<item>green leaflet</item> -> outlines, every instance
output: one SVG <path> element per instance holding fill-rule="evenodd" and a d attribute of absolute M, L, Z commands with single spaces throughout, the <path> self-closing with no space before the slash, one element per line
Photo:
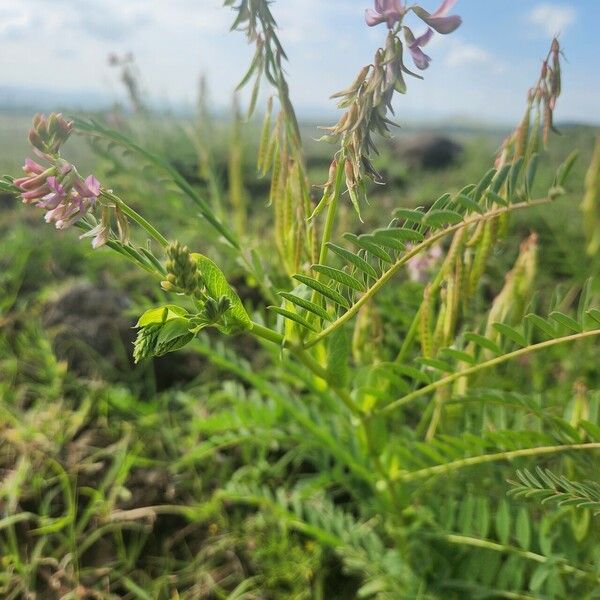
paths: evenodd
<path fill-rule="evenodd" d="M 463 215 L 457 212 L 445 209 L 438 209 L 436 210 L 432 210 L 426 215 L 425 222 L 431 228 L 435 229 L 460 223 L 463 219 Z"/>
<path fill-rule="evenodd" d="M 325 265 L 316 264 L 312 266 L 312 270 L 325 276 L 339 283 L 356 291 L 365 291 L 365 287 L 363 283 L 351 275 L 339 269 Z"/>
<path fill-rule="evenodd" d="M 497 345 L 491 340 L 479 334 L 472 332 L 467 332 L 464 336 L 465 340 L 476 344 L 496 354 L 501 354 L 501 352 Z"/>
<path fill-rule="evenodd" d="M 553 311 L 549 316 L 553 320 L 566 329 L 574 332 L 579 333 L 583 331 L 583 326 L 571 317 L 563 313 L 557 311 Z"/>
<path fill-rule="evenodd" d="M 479 202 L 484 192 L 489 186 L 496 174 L 496 170 L 493 168 L 487 172 L 477 185 L 473 193 L 475 202 Z"/>
<path fill-rule="evenodd" d="M 242 303 L 240 298 L 227 281 L 226 277 L 214 262 L 202 254 L 194 253 L 191 256 L 196 260 L 209 296 L 217 301 L 222 297 L 226 297 L 230 302 L 230 306 L 215 326 L 226 334 L 236 333 L 245 330 L 250 330 L 252 327 L 252 322 Z"/>
<path fill-rule="evenodd" d="M 285 309 L 277 306 L 268 306 L 267 308 L 272 311 L 294 322 L 311 331 L 316 332 L 317 330 L 312 324 L 298 314 L 290 310 Z"/>
<path fill-rule="evenodd" d="M 424 220 L 425 215 L 422 211 L 415 209 L 399 208 L 394 210 L 394 216 L 407 222 L 410 222 L 415 224 L 419 224 Z"/>
<path fill-rule="evenodd" d="M 405 228 L 389 227 L 391 228 L 385 228 L 377 229 L 373 232 L 376 238 L 381 238 L 386 237 L 405 242 L 422 242 L 424 238 L 423 234 L 416 230 Z"/>
<path fill-rule="evenodd" d="M 360 256 L 348 250 L 328 241 L 327 247 L 341 258 L 346 260 L 352 264 L 357 269 L 374 279 L 377 279 L 378 275 L 373 266 Z"/>
<path fill-rule="evenodd" d="M 165 305 L 159 307 L 147 310 L 141 315 L 135 327 L 143 327 L 152 324 L 159 323 L 163 323 L 174 318 L 183 317 L 187 315 L 187 311 L 179 306 L 173 305 Z"/>
<path fill-rule="evenodd" d="M 480 214 L 484 213 L 484 208 L 473 199 L 463 194 L 459 194 L 459 195 L 455 197 L 454 201 L 462 207 L 467 211 L 472 212 L 476 212 Z"/>
<path fill-rule="evenodd" d="M 493 323 L 493 328 L 497 330 L 501 335 L 509 339 L 519 345 L 523 347 L 528 345 L 526 338 L 517 330 L 503 323 Z"/>
<path fill-rule="evenodd" d="M 328 286 L 311 277 L 299 274 L 296 274 L 294 278 L 322 295 L 345 308 L 349 308 L 350 305 L 347 299 L 335 290 Z"/>
<path fill-rule="evenodd" d="M 337 386 L 342 386 L 346 385 L 348 378 L 348 361 L 351 351 L 351 336 L 346 328 L 341 328 L 330 336 L 328 345 L 327 366 L 327 371 L 330 376 L 332 383 Z"/>
<path fill-rule="evenodd" d="M 394 262 L 389 253 L 379 246 L 374 238 L 374 236 L 366 234 L 360 236 L 350 233 L 345 233 L 343 237 L 359 247 L 385 262 L 392 264 Z"/>
<path fill-rule="evenodd" d="M 327 321 L 331 321 L 332 318 L 323 307 L 309 300 L 288 292 L 279 292 L 279 295 L 293 304 L 308 311 L 318 316 Z"/>

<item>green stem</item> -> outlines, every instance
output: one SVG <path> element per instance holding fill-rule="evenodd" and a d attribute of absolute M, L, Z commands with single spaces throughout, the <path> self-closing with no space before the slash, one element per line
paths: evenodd
<path fill-rule="evenodd" d="M 281 345 L 284 343 L 285 339 L 283 335 L 273 330 L 263 326 L 256 322 L 252 322 L 251 333 L 263 339 L 267 340 L 276 344 Z"/>
<path fill-rule="evenodd" d="M 307 352 L 302 348 L 287 341 L 283 335 L 257 323 L 253 322 L 250 332 L 255 336 L 266 340 L 288 349 L 303 364 L 318 377 L 323 380 L 333 392 L 337 395 L 353 414 L 358 415 L 362 412 L 352 398 L 348 391 L 336 385 L 331 379 L 331 377 L 327 370 L 323 367 Z"/>
<path fill-rule="evenodd" d="M 465 467 L 474 466 L 487 463 L 507 460 L 511 460 L 515 458 L 553 454 L 570 451 L 588 450 L 596 450 L 600 449 L 600 443 L 596 442 L 591 443 L 544 446 L 501 452 L 470 457 L 409 472 L 400 473 L 395 479 L 404 482 L 408 482 L 423 479 L 429 479 L 435 476 L 457 470 Z"/>
<path fill-rule="evenodd" d="M 333 196 L 328 206 L 325 224 L 321 240 L 318 262 L 320 264 L 325 264 L 328 249 L 327 244 L 330 240 L 332 235 L 336 217 L 339 199 L 341 192 L 342 181 L 344 172 L 343 161 L 341 158 L 337 166 L 336 179 L 335 179 Z M 316 290 L 313 290 L 311 301 L 315 303 L 318 299 L 318 294 Z M 321 273 L 317 273 L 317 280 L 321 280 L 322 276 Z"/>
<path fill-rule="evenodd" d="M 335 221 L 339 199 L 341 192 L 342 181 L 344 172 L 344 163 L 341 158 L 337 167 L 337 170 L 333 198 L 329 204 L 321 242 L 319 257 L 319 263 L 324 265 L 327 255 L 327 244 L 331 238 Z"/>
<path fill-rule="evenodd" d="M 434 534 L 432 537 L 446 541 L 450 543 L 475 547 L 509 554 L 513 554 L 538 563 L 545 564 L 552 562 L 556 564 L 556 567 L 564 573 L 572 574 L 584 578 L 600 582 L 600 578 L 597 574 L 587 571 L 585 571 L 554 557 L 547 557 L 533 552 L 502 544 L 497 543 L 489 540 L 454 534 Z"/>
<path fill-rule="evenodd" d="M 168 246 L 169 242 L 164 236 L 136 211 L 127 205 L 124 201 L 114 194 L 105 190 L 101 190 L 101 196 L 115 203 L 122 211 L 125 214 L 144 229 L 148 234 L 164 248 Z"/>
<path fill-rule="evenodd" d="M 447 385 L 461 378 L 469 376 L 480 371 L 533 352 L 559 344 L 582 339 L 589 337 L 600 335 L 600 329 L 597 329 L 549 340 L 536 344 L 531 345 L 497 357 L 466 369 L 450 375 L 414 391 L 391 403 L 384 407 L 378 412 L 382 414 L 386 414 L 410 402 L 415 399 Z"/>

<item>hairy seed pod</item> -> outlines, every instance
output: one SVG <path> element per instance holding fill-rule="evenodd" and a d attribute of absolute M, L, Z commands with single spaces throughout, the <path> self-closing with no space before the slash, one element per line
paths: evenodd
<path fill-rule="evenodd" d="M 439 349 L 445 345 L 444 334 L 444 326 L 446 318 L 446 314 L 447 308 L 445 300 L 445 290 L 442 290 L 440 296 L 440 305 L 438 309 L 436 322 L 433 333 L 431 347 L 431 356 L 435 357 Z"/>
<path fill-rule="evenodd" d="M 456 306 L 455 304 L 456 294 L 454 277 L 449 277 L 446 283 L 446 298 L 445 303 L 446 309 L 444 317 L 443 332 L 443 344 L 447 345 L 452 338 L 456 321 Z"/>
<path fill-rule="evenodd" d="M 447 275 L 453 272 L 455 263 L 457 258 L 462 251 L 464 245 L 466 234 L 466 227 L 461 227 L 454 235 L 449 249 L 444 261 L 442 268 L 442 272 Z"/>
<path fill-rule="evenodd" d="M 515 148 L 515 159 L 524 156 L 528 145 L 530 125 L 532 105 L 528 103 L 525 113 L 516 131 Z"/>
<path fill-rule="evenodd" d="M 471 249 L 466 249 L 462 256 L 461 267 L 460 301 L 463 314 L 467 314 L 468 304 L 470 299 L 469 286 L 470 277 L 473 258 L 473 253 Z"/>
<path fill-rule="evenodd" d="M 425 358 L 430 358 L 432 354 L 431 320 L 431 299 L 430 288 L 428 285 L 423 292 L 423 300 L 420 309 L 420 328 L 419 328 L 422 353 Z"/>
<path fill-rule="evenodd" d="M 583 224 L 587 242 L 586 246 L 586 250 L 589 256 L 596 256 L 600 250 L 600 136 L 598 136 L 592 158 L 585 178 L 584 191 L 584 196 L 580 208 L 584 217 Z"/>
<path fill-rule="evenodd" d="M 270 160 L 272 155 L 269 150 L 272 150 L 270 141 L 271 135 L 271 121 L 273 100 L 271 96 L 268 101 L 267 108 L 263 122 L 260 138 L 257 163 L 257 169 L 261 177 L 264 176 L 270 167 Z"/>
<path fill-rule="evenodd" d="M 485 226 L 485 221 L 479 221 L 476 225 L 474 231 L 469 239 L 465 242 L 465 246 L 469 248 L 476 246 L 480 241 L 483 235 Z"/>
<path fill-rule="evenodd" d="M 303 245 L 305 238 L 305 228 L 304 223 L 305 223 L 302 212 L 301 207 L 298 207 L 297 212 L 296 229 L 296 233 L 294 242 L 295 246 L 294 251 L 294 271 L 299 273 L 303 254 L 304 247 Z"/>
<path fill-rule="evenodd" d="M 481 277 L 485 271 L 487 260 L 491 251 L 494 239 L 496 224 L 493 219 L 486 222 L 483 229 L 483 234 L 481 240 L 477 246 L 470 275 L 469 286 L 469 294 L 473 295 Z"/>

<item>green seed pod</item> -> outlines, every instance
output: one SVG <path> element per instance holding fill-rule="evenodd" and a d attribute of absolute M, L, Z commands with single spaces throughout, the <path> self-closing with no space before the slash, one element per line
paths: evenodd
<path fill-rule="evenodd" d="M 481 240 L 483 236 L 484 231 L 485 223 L 484 221 L 479 221 L 476 226 L 470 238 L 465 242 L 465 246 L 470 248 L 476 246 Z"/>
<path fill-rule="evenodd" d="M 473 294 L 485 270 L 488 258 L 495 238 L 496 223 L 493 219 L 486 222 L 483 228 L 483 234 L 479 243 L 476 249 L 471 270 L 469 284 L 469 295 Z"/>
<path fill-rule="evenodd" d="M 445 301 L 445 290 L 442 290 L 440 304 L 438 311 L 437 318 L 432 337 L 432 347 L 431 354 L 434 358 L 439 349 L 445 345 L 444 336 L 444 326 L 446 318 L 446 313 L 447 307 Z"/>
<path fill-rule="evenodd" d="M 422 352 L 423 356 L 428 357 L 432 357 L 431 315 L 431 299 L 430 288 L 428 285 L 423 292 L 423 301 L 420 308 L 420 325 L 419 329 Z"/>

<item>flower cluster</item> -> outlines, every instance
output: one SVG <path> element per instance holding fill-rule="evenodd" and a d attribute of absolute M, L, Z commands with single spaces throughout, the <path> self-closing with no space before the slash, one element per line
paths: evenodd
<path fill-rule="evenodd" d="M 401 24 L 406 14 L 411 10 L 430 27 L 423 34 L 416 37 L 408 26 L 402 26 L 407 47 L 417 68 L 424 70 L 429 66 L 431 59 L 421 49 L 431 40 L 434 30 L 442 34 L 449 34 L 459 27 L 462 21 L 458 15 L 447 15 L 457 0 L 444 0 L 435 12 L 430 13 L 418 5 L 409 7 L 401 0 L 375 0 L 375 9 L 367 9 L 365 15 L 366 25 L 375 26 L 385 22 L 390 30 Z"/>
<path fill-rule="evenodd" d="M 393 113 L 392 102 L 394 92 L 406 94 L 405 74 L 420 78 L 420 76 L 408 69 L 404 61 L 404 51 L 406 47 L 418 69 L 425 70 L 432 60 L 422 50 L 434 35 L 434 30 L 442 34 L 450 34 L 462 23 L 459 16 L 447 14 L 457 0 L 444 0 L 437 10 L 431 14 L 417 5 L 408 7 L 402 0 L 375 0 L 375 9 L 366 10 L 366 22 L 370 26 L 386 23 L 389 30 L 384 48 L 378 48 L 372 64 L 363 67 L 350 87 L 335 94 L 332 98 L 339 98 L 338 107 L 346 110 L 334 126 L 325 128 L 329 133 L 321 139 L 333 141 L 341 140 L 341 152 L 345 161 L 345 178 L 347 190 L 354 205 L 358 208 L 358 193 L 363 192 L 365 176 L 378 181 L 379 177 L 369 158 L 376 149 L 373 139 L 375 135 L 387 135 L 392 122 L 388 116 L 389 112 Z M 403 23 L 404 18 L 410 10 L 430 27 L 422 34 L 416 37 L 410 28 Z"/>
<path fill-rule="evenodd" d="M 60 147 L 67 141 L 74 125 L 60 114 L 52 114 L 48 117 L 39 114 L 34 118 L 33 125 L 29 133 L 29 139 L 38 158 L 48 164 L 45 166 L 29 158 L 26 159 L 23 168 L 24 176 L 15 180 L 14 184 L 21 192 L 23 203 L 32 204 L 46 211 L 45 218 L 46 223 L 54 223 L 57 229 L 66 229 L 78 221 L 94 208 L 100 193 L 100 183 L 92 174 L 86 178 L 81 177 L 74 166 L 59 155 Z M 94 239 L 93 246 L 97 247 L 106 241 L 105 237 Z"/>
<path fill-rule="evenodd" d="M 161 282 L 161 287 L 166 291 L 185 294 L 191 296 L 199 294 L 202 286 L 202 279 L 198 269 L 197 263 L 192 256 L 187 246 L 183 245 L 177 241 L 168 246 L 166 252 L 169 259 L 166 264 L 167 274 L 166 279 Z"/>

